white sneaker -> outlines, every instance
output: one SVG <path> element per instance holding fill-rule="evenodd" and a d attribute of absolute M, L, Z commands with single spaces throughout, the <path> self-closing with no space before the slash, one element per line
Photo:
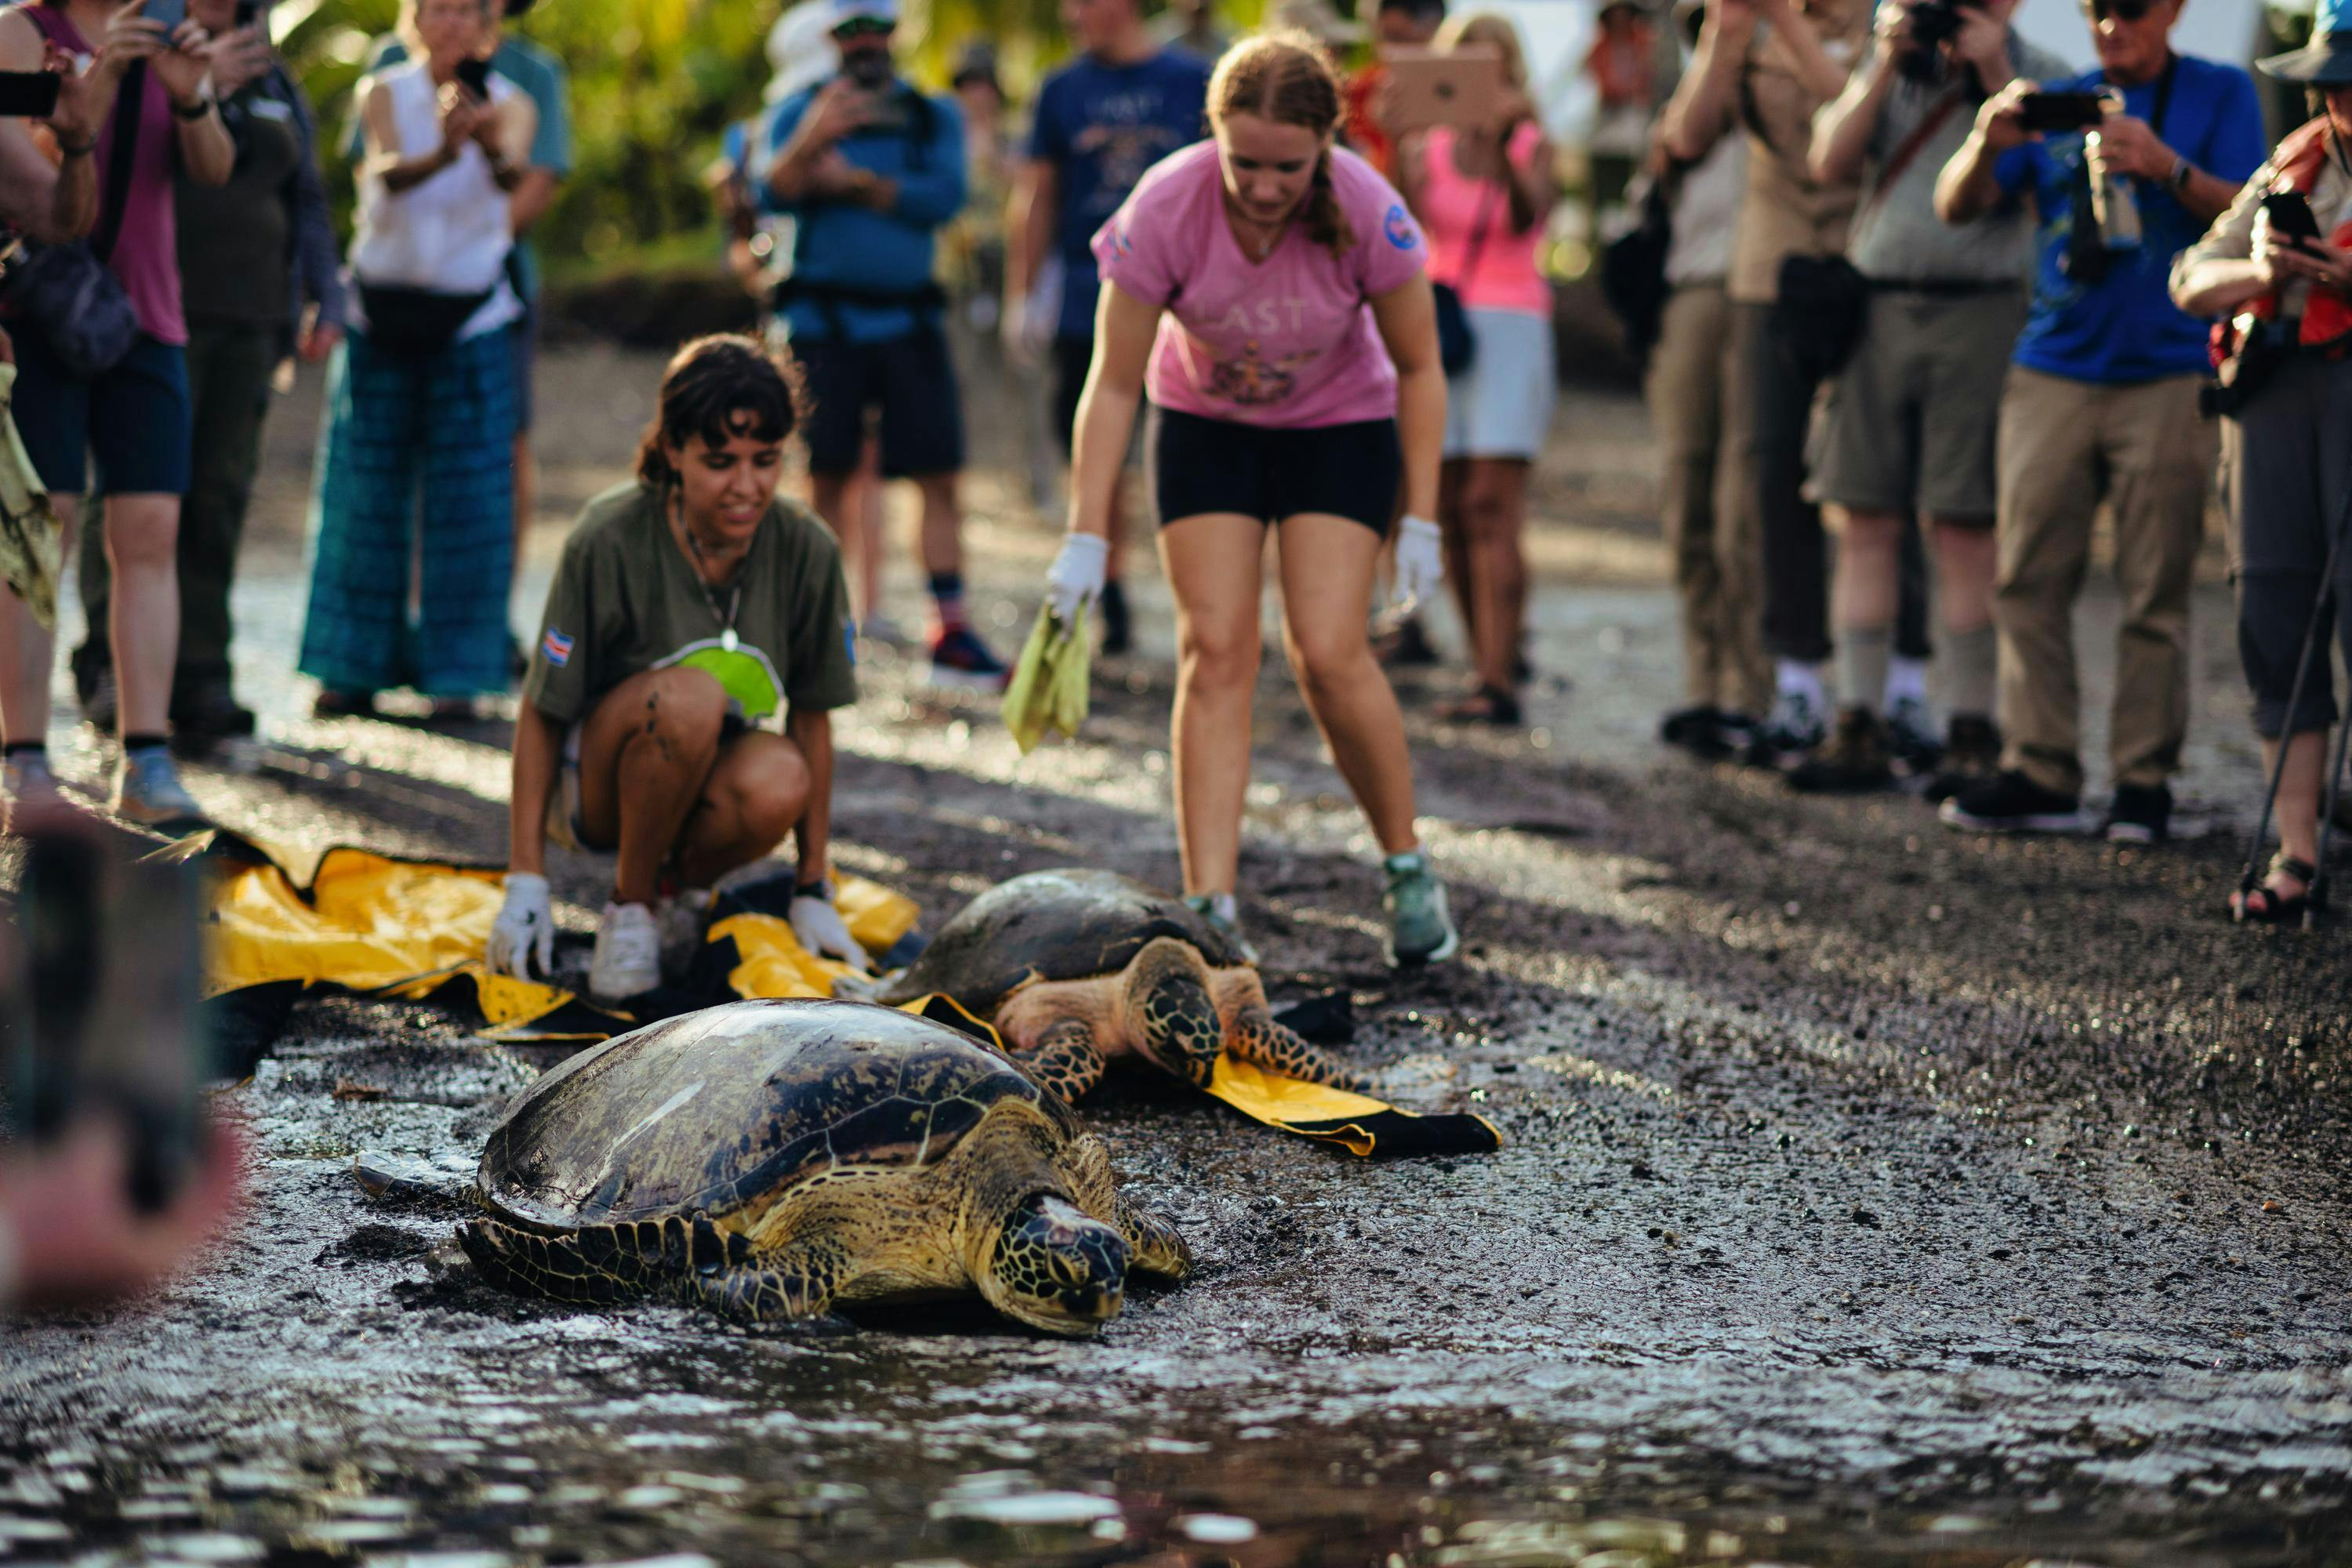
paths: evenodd
<path fill-rule="evenodd" d="M 60 808 L 64 803 L 63 793 L 45 752 L 27 751 L 7 760 L 0 771 L 0 792 L 5 792 L 8 831 L 18 831 L 21 826 Z"/>
<path fill-rule="evenodd" d="M 205 809 L 184 786 L 171 754 L 162 747 L 144 747 L 134 752 L 127 752 L 118 761 L 110 808 L 120 818 L 148 825 L 205 821 Z"/>
<path fill-rule="evenodd" d="M 652 990 L 660 984 L 660 929 L 650 908 L 641 903 L 605 905 L 596 934 L 587 984 L 590 994 L 604 1001 L 619 1001 Z"/>

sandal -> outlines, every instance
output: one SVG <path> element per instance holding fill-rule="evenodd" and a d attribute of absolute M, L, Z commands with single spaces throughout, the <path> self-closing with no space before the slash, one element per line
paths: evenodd
<path fill-rule="evenodd" d="M 1440 707 L 1438 717 L 1448 722 L 1482 723 L 1514 729 L 1523 722 L 1519 699 L 1510 690 L 1492 686 L 1481 686 L 1465 696 Z"/>
<path fill-rule="evenodd" d="M 2283 924 L 2299 921 L 2307 908 L 2309 890 L 2317 874 L 2314 864 L 2280 851 L 2271 860 L 2261 885 L 2234 893 L 2229 901 L 2233 920 L 2240 923 L 2263 923 Z M 2270 883 L 2282 877 L 2303 884 L 2303 891 L 2288 896 Z M 2253 901 L 2258 896 L 2262 901 L 2258 906 Z"/>

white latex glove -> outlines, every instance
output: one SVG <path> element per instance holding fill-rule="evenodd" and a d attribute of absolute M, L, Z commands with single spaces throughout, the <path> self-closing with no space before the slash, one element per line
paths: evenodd
<path fill-rule="evenodd" d="M 1108 545 L 1107 538 L 1087 532 L 1073 531 L 1067 534 L 1047 574 L 1047 606 L 1066 627 L 1073 624 L 1080 605 L 1099 596 L 1106 583 Z"/>
<path fill-rule="evenodd" d="M 813 955 L 839 961 L 863 975 L 871 972 L 871 961 L 863 948 L 850 934 L 834 902 L 829 883 L 822 893 L 795 894 L 788 910 L 789 922 L 799 943 Z"/>
<path fill-rule="evenodd" d="M 1434 522 L 1409 514 L 1402 519 L 1394 555 L 1392 601 L 1401 611 L 1433 601 L 1444 582 L 1444 559 L 1440 531 Z"/>
<path fill-rule="evenodd" d="M 549 883 L 543 875 L 510 871 L 506 878 L 506 899 L 490 934 L 485 962 L 492 972 L 531 979 L 530 965 L 535 957 L 539 979 L 551 976 L 554 929 Z"/>

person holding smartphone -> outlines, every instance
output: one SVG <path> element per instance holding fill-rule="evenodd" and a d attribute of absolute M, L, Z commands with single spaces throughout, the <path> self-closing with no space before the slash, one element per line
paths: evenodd
<path fill-rule="evenodd" d="M 176 192 L 179 258 L 189 331 L 187 359 L 193 399 L 193 460 L 177 545 L 181 625 L 169 709 L 177 746 L 185 752 L 253 731 L 255 716 L 235 700 L 231 679 L 231 589 L 275 372 L 290 353 L 315 363 L 340 341 L 345 310 L 336 238 L 316 155 L 316 117 L 301 87 L 270 49 L 264 13 L 250 0 L 189 0 L 190 16 L 215 35 L 212 77 L 237 155 L 229 182 L 212 187 L 181 175 Z M 108 643 L 90 634 L 73 658 L 86 716 L 103 726 L 116 689 Z M 89 626 L 106 626 L 111 574 L 98 540 L 85 536 L 79 578 Z"/>
<path fill-rule="evenodd" d="M 1146 384 L 1154 408 L 1146 439 L 1164 574 L 1176 603 L 1180 665 L 1172 722 L 1177 820 L 1186 900 L 1228 931 L 1234 927 L 1243 810 L 1250 774 L 1251 709 L 1260 655 L 1261 571 L 1268 526 L 1277 529 L 1286 651 L 1300 689 L 1381 848 L 1391 962 L 1405 965 L 1449 959 L 1459 946 L 1442 886 L 1416 836 L 1411 765 L 1398 700 L 1370 650 L 1365 613 L 1383 545 L 1404 500 L 1394 563 L 1402 596 L 1426 599 L 1443 585 L 1443 550 L 1435 522 L 1447 401 L 1423 237 L 1399 194 L 1359 156 L 1333 146 L 1341 111 L 1340 84 L 1324 52 L 1304 34 L 1246 39 L 1221 59 L 1208 90 L 1213 139 L 1160 161 L 1093 240 L 1101 278 L 1093 359 L 1077 407 L 1069 531 L 1047 577 L 1048 605 L 1066 625 L 1104 588 L 1112 499 Z"/>
<path fill-rule="evenodd" d="M 2315 116 L 2283 140 L 2203 239 L 2179 256 L 2170 280 L 2175 303 L 2193 316 L 2223 319 L 2232 405 L 2222 424 L 2232 580 L 2238 595 L 2238 643 L 2267 768 L 2285 754 L 2275 806 L 2281 846 L 2259 887 L 2231 894 L 2231 912 L 2244 922 L 2299 920 L 2315 874 L 2328 731 L 2338 720 L 2323 622 L 2311 640 L 2311 662 L 2298 700 L 2294 689 L 2305 634 L 2319 610 L 2330 542 L 2344 530 L 2352 481 L 2352 4 L 2322 0 L 2307 47 L 2257 62 L 2267 75 L 2307 87 Z M 2337 552 L 2331 617 L 2348 660 L 2352 658 L 2352 541 Z M 2248 331 L 2231 324 L 2251 317 L 2258 323 Z"/>
<path fill-rule="evenodd" d="M 2236 66 L 2179 55 L 2169 42 L 2183 0 L 2085 0 L 2098 68 L 2055 82 L 2014 81 L 1977 107 L 1971 133 L 1938 175 L 1935 207 L 1947 224 L 2000 223 L 2018 201 L 2033 204 L 2039 252 L 2031 302 L 2004 385 L 1998 432 L 1993 616 L 1997 637 L 1997 717 L 2005 738 L 1999 775 L 1948 797 L 1939 810 L 1946 825 L 1974 832 L 2077 832 L 2084 780 L 2073 613 L 2086 574 L 2099 500 L 2113 502 L 2116 568 L 2124 603 L 2109 742 L 2115 794 L 2103 829 L 2112 842 L 2147 845 L 2166 838 L 2190 709 L 2189 621 L 2196 561 L 2218 450 L 2218 434 L 2198 405 L 2208 366 L 2204 326 L 2173 304 L 2168 281 L 2174 257 L 2200 237 L 2263 158 L 2263 126 L 2252 77 Z M 2109 94 L 2116 103 L 2090 132 L 2033 133 L 2023 124 L 2027 102 L 2048 90 Z"/>
<path fill-rule="evenodd" d="M 359 94 L 368 152 L 359 172 L 359 212 L 349 260 L 357 295 L 350 331 L 330 363 L 329 424 L 315 481 L 319 527 L 299 669 L 321 682 L 315 710 L 322 716 L 367 714 L 378 691 L 405 685 L 434 700 L 437 714 L 466 715 L 477 696 L 506 689 L 510 677 L 506 612 L 512 553 L 513 359 L 507 331 L 521 313 L 508 268 L 515 233 L 510 196 L 523 182 L 537 117 L 530 98 L 487 67 L 496 0 L 405 0 L 401 17 L 412 58 L 364 81 Z M 417 618 L 410 622 L 411 523 L 422 498 Z"/>
<path fill-rule="evenodd" d="M 94 115 L 106 125 L 86 154 L 100 173 L 100 223 L 111 228 L 104 261 L 135 320 L 136 331 L 119 358 L 99 370 L 68 357 L 52 333 L 70 323 L 24 320 L 16 333 L 15 420 L 35 469 L 70 533 L 87 494 L 99 497 L 119 588 L 110 627 L 121 689 L 112 809 L 132 820 L 153 824 L 200 819 L 204 810 L 183 784 L 169 750 L 168 699 L 179 616 L 175 550 L 181 500 L 189 484 L 192 421 L 184 348 L 188 337 L 176 252 L 174 174 L 213 185 L 229 178 L 235 153 L 210 79 L 212 40 L 201 25 L 184 20 L 170 27 L 145 15 L 142 0 L 45 0 L 0 11 L 0 69 L 35 69 L 58 54 L 88 60 Z M 14 595 L 0 595 L 0 727 L 5 730 L 5 788 L 13 804 L 39 806 L 56 799 L 58 786 L 46 751 L 54 637 Z M 131 139 L 122 173 L 110 183 L 117 138 Z"/>
<path fill-rule="evenodd" d="M 100 83 L 83 73 L 71 57 L 43 39 L 31 65 L 0 64 L 0 229 L 37 242 L 60 243 L 82 237 L 97 220 L 99 183 L 94 148 L 103 117 L 95 108 Z M 0 331 L 0 362 L 14 362 Z"/>

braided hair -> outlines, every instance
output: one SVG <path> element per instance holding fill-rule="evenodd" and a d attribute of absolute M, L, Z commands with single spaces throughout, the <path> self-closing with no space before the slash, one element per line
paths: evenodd
<path fill-rule="evenodd" d="M 1304 127 L 1327 142 L 1318 156 L 1302 216 L 1308 238 L 1343 258 L 1357 243 L 1334 189 L 1328 141 L 1340 117 L 1340 86 L 1338 72 L 1322 47 L 1303 31 L 1286 30 L 1254 36 L 1225 53 L 1215 68 L 1209 88 L 1210 119 L 1220 127 L 1234 114 L 1252 114 L 1274 122 Z"/>

